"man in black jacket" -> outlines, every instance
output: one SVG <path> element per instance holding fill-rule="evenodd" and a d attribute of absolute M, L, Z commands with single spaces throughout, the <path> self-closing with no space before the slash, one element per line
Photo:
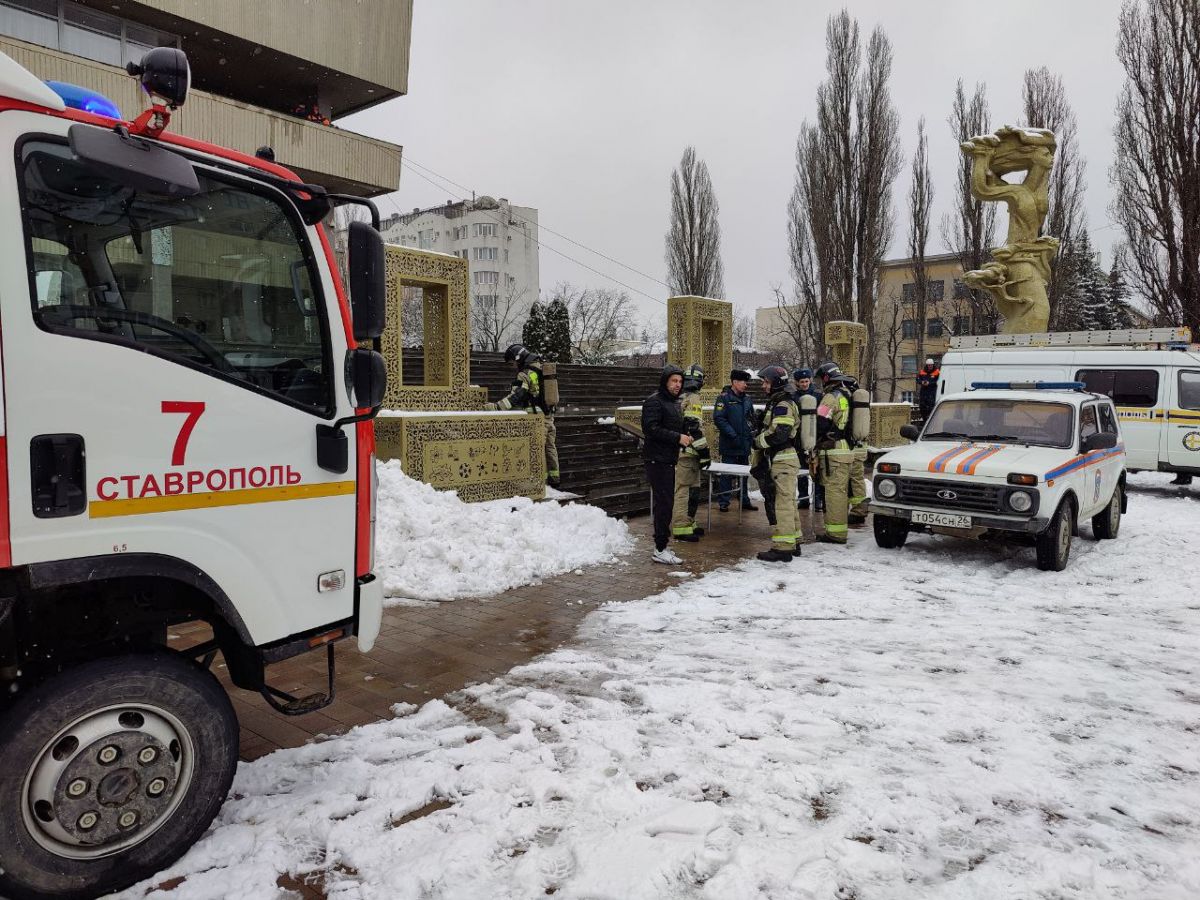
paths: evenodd
<path fill-rule="evenodd" d="M 663 367 L 658 390 L 642 404 L 641 425 L 643 436 L 642 454 L 645 465 L 646 475 L 652 491 L 652 509 L 655 545 L 654 562 L 677 565 L 683 561 L 668 547 L 675 481 L 675 470 L 681 447 L 687 447 L 693 440 L 686 432 L 683 416 L 678 403 L 683 381 L 683 369 L 672 364 Z"/>

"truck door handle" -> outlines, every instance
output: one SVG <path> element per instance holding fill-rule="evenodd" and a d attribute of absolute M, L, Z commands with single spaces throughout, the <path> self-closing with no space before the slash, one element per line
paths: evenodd
<path fill-rule="evenodd" d="M 36 518 L 51 518 L 78 515 L 87 508 L 84 438 L 77 434 L 50 434 L 34 436 L 30 444 L 30 466 L 32 485 L 32 511 Z"/>

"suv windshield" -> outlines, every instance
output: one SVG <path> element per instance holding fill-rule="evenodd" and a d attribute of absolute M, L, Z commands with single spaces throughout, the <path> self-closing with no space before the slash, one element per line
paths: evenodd
<path fill-rule="evenodd" d="M 1072 405 L 1046 401 L 981 398 L 944 401 L 937 406 L 922 436 L 921 440 L 975 440 L 1068 448 L 1074 445 Z"/>
<path fill-rule="evenodd" d="M 197 171 L 201 192 L 188 198 L 174 198 L 142 193 L 94 173 L 63 144 L 38 141 L 25 144 L 22 151 L 23 214 L 29 239 L 34 315 L 40 327 L 78 337 L 115 341 L 234 380 L 291 404 L 327 413 L 332 406 L 328 340 L 315 266 L 295 212 L 270 189 L 227 180 L 206 170 Z"/>

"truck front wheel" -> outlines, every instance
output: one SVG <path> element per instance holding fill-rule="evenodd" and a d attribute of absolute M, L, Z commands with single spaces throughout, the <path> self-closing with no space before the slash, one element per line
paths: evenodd
<path fill-rule="evenodd" d="M 1039 569 L 1049 571 L 1061 571 L 1066 568 L 1069 559 L 1071 544 L 1075 528 L 1075 520 L 1074 507 L 1069 499 L 1063 499 L 1048 526 L 1043 532 L 1036 535 L 1036 547 L 1037 565 Z"/>
<path fill-rule="evenodd" d="M 177 859 L 204 832 L 223 804 L 237 765 L 238 727 L 227 693 L 211 674 L 188 660 L 165 651 L 98 659 L 68 670 L 31 690 L 0 715 L 0 896 L 15 898 L 86 898 L 119 890 L 154 874 Z"/>
<path fill-rule="evenodd" d="M 898 549 L 903 547 L 907 539 L 908 533 L 908 522 L 903 519 L 876 514 L 873 520 L 873 527 L 875 539 L 878 546 L 885 549 Z"/>

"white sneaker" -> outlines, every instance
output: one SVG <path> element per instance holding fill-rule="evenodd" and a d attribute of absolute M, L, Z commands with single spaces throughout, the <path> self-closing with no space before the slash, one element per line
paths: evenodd
<path fill-rule="evenodd" d="M 665 548 L 655 552 L 652 557 L 653 561 L 663 564 L 672 565 L 679 565 L 684 561 L 669 548 Z"/>

